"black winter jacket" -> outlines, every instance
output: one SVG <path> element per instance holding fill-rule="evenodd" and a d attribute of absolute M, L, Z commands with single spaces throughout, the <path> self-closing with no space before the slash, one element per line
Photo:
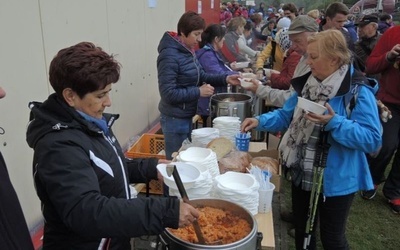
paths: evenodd
<path fill-rule="evenodd" d="M 81 117 L 81 115 L 53 93 L 44 103 L 30 102 L 31 118 L 27 132 L 27 143 L 34 149 L 33 168 L 34 181 L 37 193 L 42 203 L 42 210 L 45 221 L 44 232 L 44 249 L 130 249 L 130 238 L 149 234 L 153 235 L 161 233 L 165 227 L 177 228 L 179 221 L 179 200 L 170 198 L 140 198 L 130 199 L 129 183 L 144 182 L 148 178 L 156 179 L 157 175 L 156 165 L 158 161 L 154 158 L 146 159 L 126 160 L 118 142 L 110 129 L 118 115 L 103 114 L 107 119 L 110 135 L 106 136 L 97 126 Z"/>
<path fill-rule="evenodd" d="M 161 113 L 168 116 L 180 118 L 191 118 L 196 114 L 197 108 L 197 103 L 200 96 L 200 92 L 199 88 L 204 82 L 214 86 L 226 86 L 226 78 L 227 74 L 214 75 L 205 73 L 198 61 L 195 54 L 177 40 L 177 34 L 172 32 L 166 32 L 163 36 L 158 47 L 158 54 L 157 64 L 159 91 L 161 97 L 158 108 Z"/>
<path fill-rule="evenodd" d="M 0 249 L 15 250 L 33 250 L 34 248 L 24 216 L 23 212 L 16 193 L 9 177 L 5 161 L 0 151 L 0 203 L 1 201 L 0 210 Z"/>

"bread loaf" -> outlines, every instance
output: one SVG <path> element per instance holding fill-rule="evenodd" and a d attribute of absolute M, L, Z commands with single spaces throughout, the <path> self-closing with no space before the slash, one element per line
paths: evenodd
<path fill-rule="evenodd" d="M 229 171 L 240 172 L 244 173 L 247 172 L 247 168 L 249 168 L 251 160 L 251 156 L 249 153 L 240 151 L 233 151 L 227 155 L 219 160 L 218 164 L 219 166 L 220 174 L 222 174 Z"/>
<path fill-rule="evenodd" d="M 225 156 L 230 152 L 231 152 L 234 147 L 232 141 L 224 137 L 220 137 L 214 139 L 207 144 L 207 148 L 209 148 L 215 152 L 217 156 L 218 161 L 219 160 Z"/>
<path fill-rule="evenodd" d="M 278 160 L 275 159 L 270 157 L 254 157 L 251 162 L 251 163 L 253 166 L 257 166 L 261 169 L 266 170 L 270 169 L 268 170 L 273 174 L 278 174 L 279 172 L 279 164 Z"/>

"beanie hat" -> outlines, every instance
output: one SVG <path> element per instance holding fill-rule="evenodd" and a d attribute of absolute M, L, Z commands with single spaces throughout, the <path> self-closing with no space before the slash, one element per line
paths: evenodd
<path fill-rule="evenodd" d="M 277 28 L 278 30 L 284 28 L 289 28 L 290 24 L 291 24 L 291 20 L 287 17 L 283 17 L 281 18 L 280 18 L 277 24 Z"/>

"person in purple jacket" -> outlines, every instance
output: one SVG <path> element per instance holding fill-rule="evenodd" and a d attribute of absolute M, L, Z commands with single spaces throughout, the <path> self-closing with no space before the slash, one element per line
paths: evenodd
<path fill-rule="evenodd" d="M 382 34 L 388 29 L 394 26 L 393 21 L 393 20 L 392 16 L 386 13 L 384 13 L 379 16 L 378 29 L 378 31 Z"/>
<path fill-rule="evenodd" d="M 219 52 L 223 45 L 224 37 L 226 32 L 224 27 L 218 24 L 211 24 L 206 28 L 202 34 L 201 38 L 201 42 L 199 44 L 200 49 L 195 52 L 198 60 L 201 65 L 206 73 L 217 74 L 223 73 L 228 74 L 238 74 L 238 72 L 232 71 L 232 69 L 224 64 L 223 60 L 220 55 Z M 197 114 L 201 115 L 203 122 L 203 126 L 206 126 L 210 111 L 209 107 L 210 97 L 201 97 L 199 98 Z M 214 93 L 227 93 L 227 84 L 221 86 L 214 86 Z"/>

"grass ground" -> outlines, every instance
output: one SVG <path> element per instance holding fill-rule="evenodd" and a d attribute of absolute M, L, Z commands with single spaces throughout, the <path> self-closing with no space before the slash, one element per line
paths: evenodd
<path fill-rule="evenodd" d="M 347 235 L 351 249 L 369 249 L 374 250 L 387 249 L 400 249 L 400 239 L 399 235 L 400 229 L 400 215 L 393 213 L 388 205 L 387 200 L 382 193 L 382 185 L 381 185 L 377 194 L 372 200 L 364 200 L 358 195 L 357 195 L 353 205 L 351 211 L 347 228 Z"/>
<path fill-rule="evenodd" d="M 356 195 L 351 210 L 348 223 L 346 236 L 350 245 L 350 249 L 357 250 L 395 250 L 400 249 L 400 215 L 392 212 L 387 202 L 387 200 L 382 193 L 382 185 L 380 185 L 376 196 L 371 200 L 365 200 L 361 198 L 359 194 Z M 283 208 L 289 208 L 290 204 L 290 181 L 283 181 L 283 186 L 285 194 L 285 204 L 282 204 Z M 288 249 L 295 249 L 293 238 L 288 237 Z M 318 249 L 322 249 L 320 242 Z"/>

